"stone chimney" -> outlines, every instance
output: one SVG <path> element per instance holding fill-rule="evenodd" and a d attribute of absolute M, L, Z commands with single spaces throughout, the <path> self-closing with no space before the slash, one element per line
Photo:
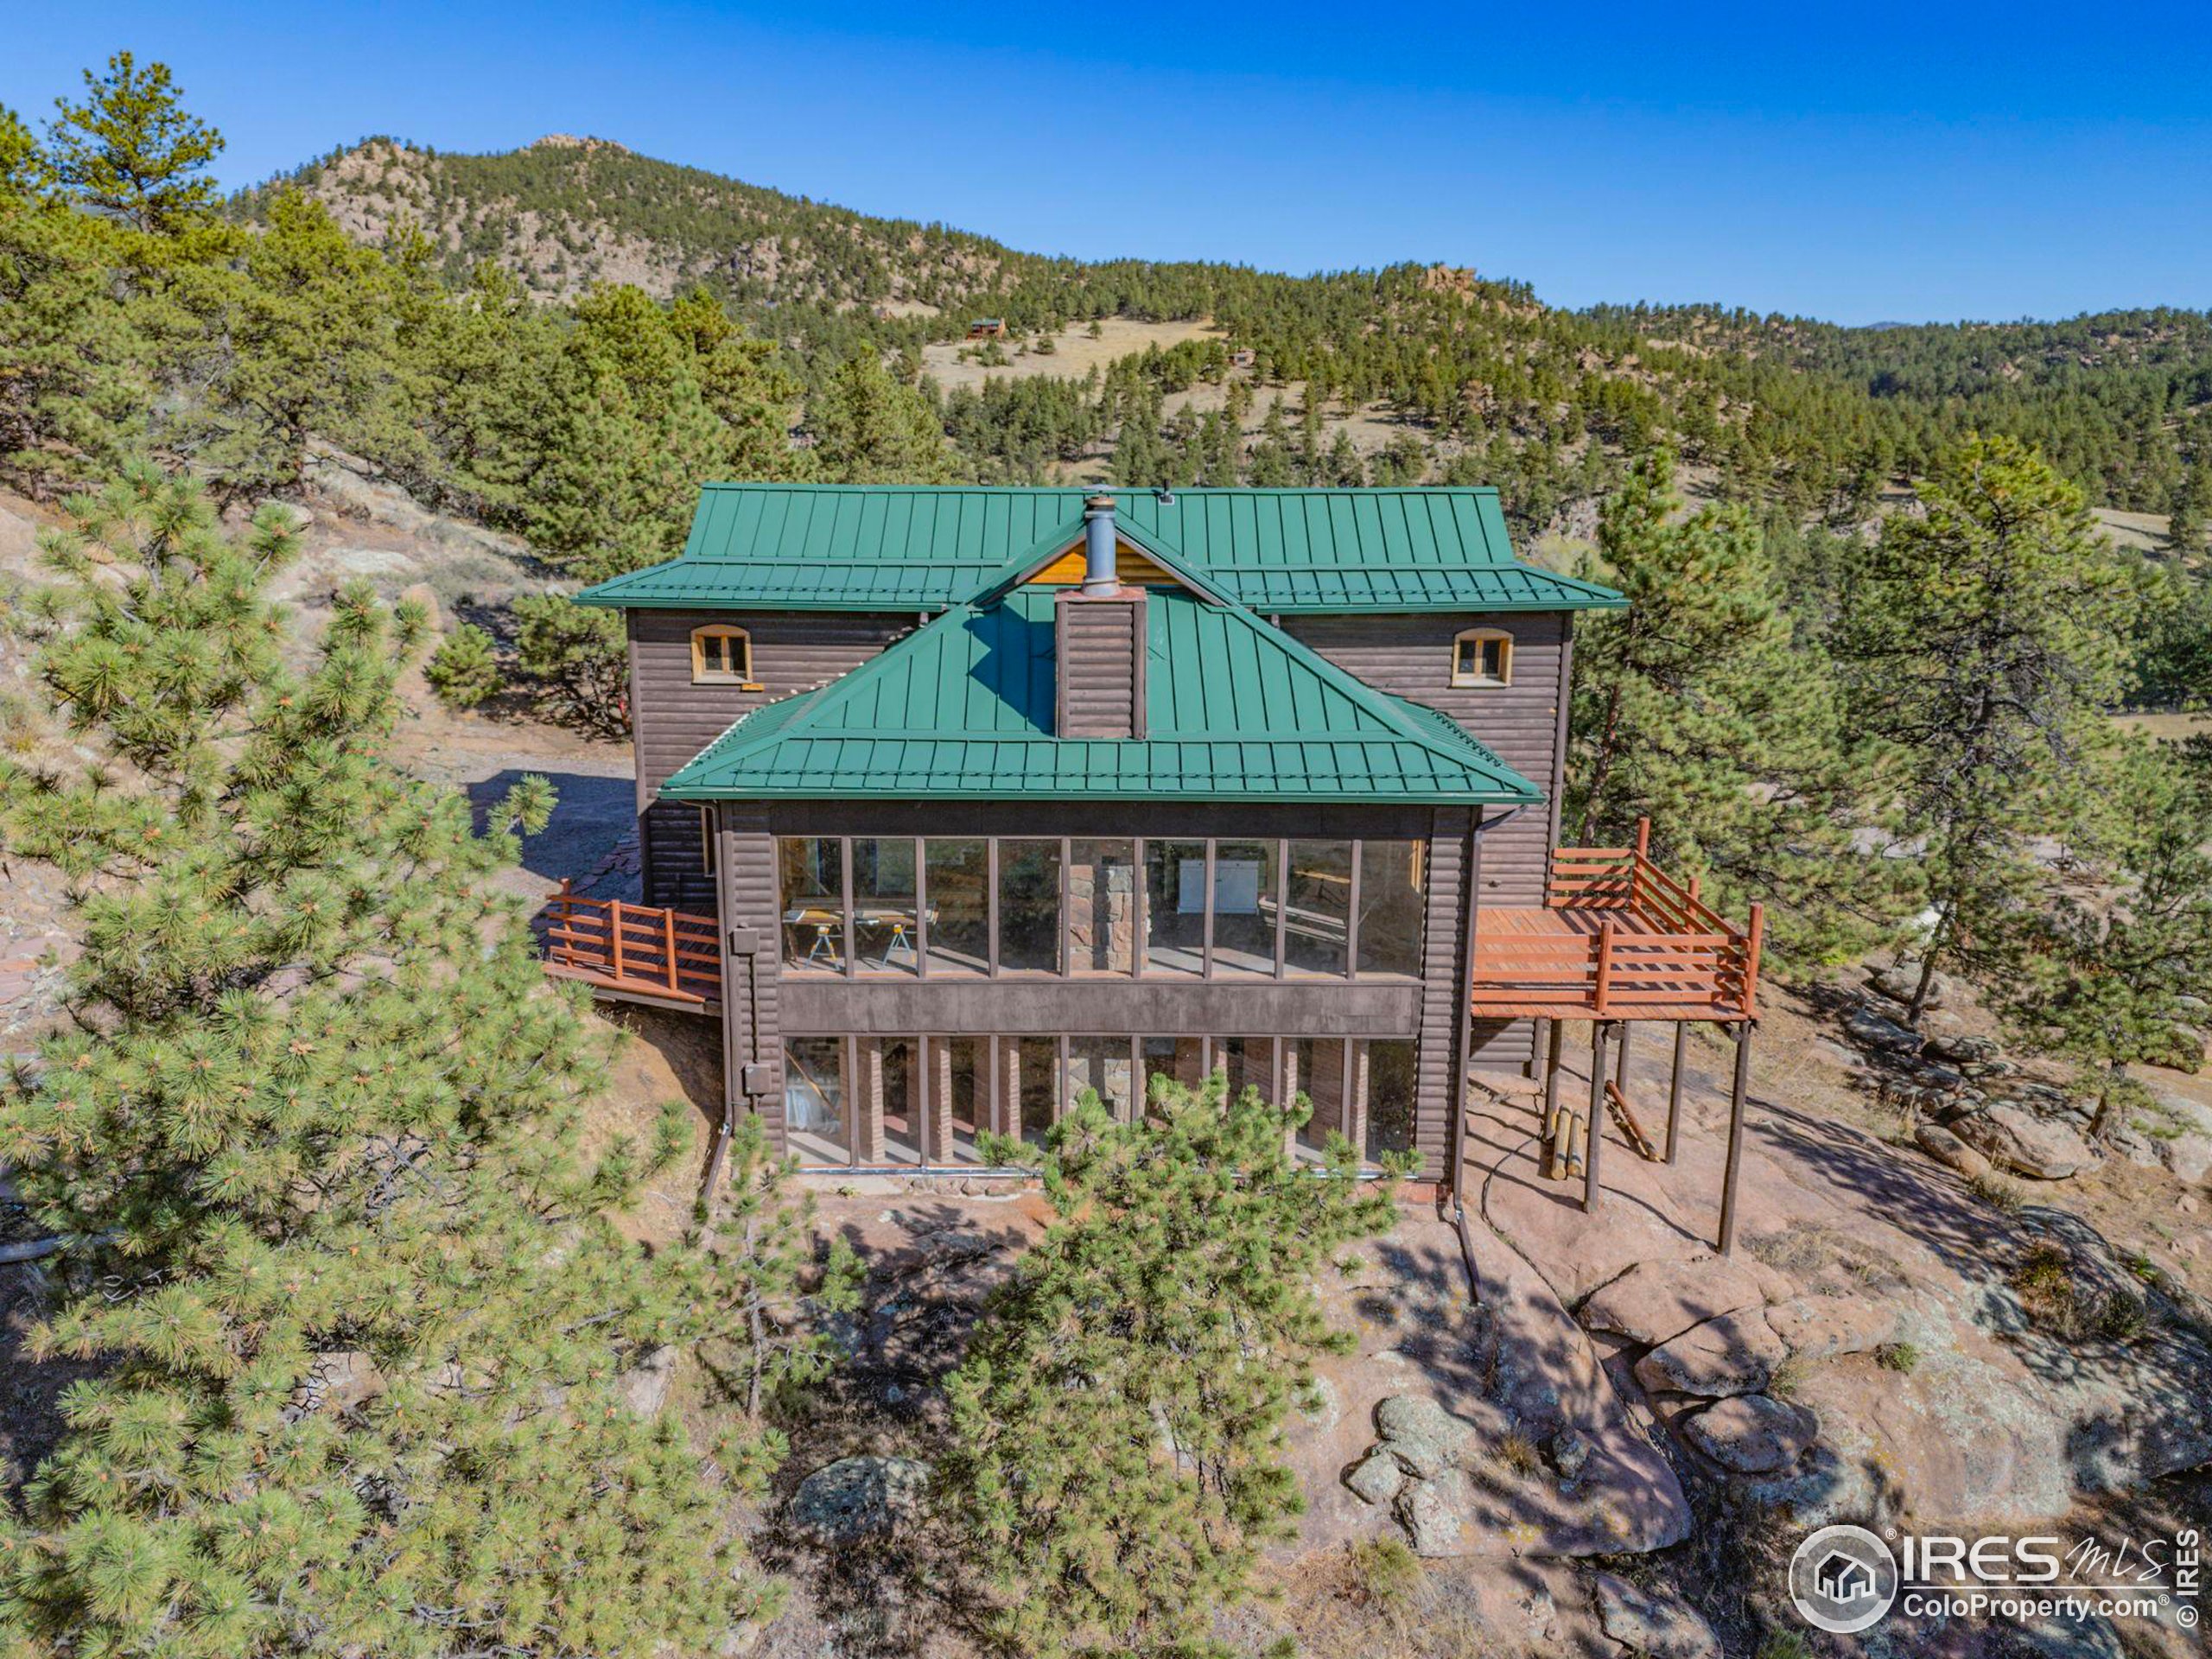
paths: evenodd
<path fill-rule="evenodd" d="M 1061 589 L 1056 602 L 1057 735 L 1066 738 L 1133 739 L 1145 736 L 1147 602 L 1144 588 L 1122 587 L 1116 568 L 1115 503 L 1112 495 L 1102 493 L 1087 499 L 1084 515 L 1085 565 L 1081 588 Z"/>

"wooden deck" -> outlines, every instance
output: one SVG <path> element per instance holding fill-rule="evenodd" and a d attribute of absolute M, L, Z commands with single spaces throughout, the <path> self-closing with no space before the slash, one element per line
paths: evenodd
<path fill-rule="evenodd" d="M 1484 908 L 1478 914 L 1472 976 L 1472 1013 L 1477 1019 L 1562 1018 L 1733 1022 L 1754 1019 L 1763 913 L 1753 906 L 1747 927 L 1738 928 L 1700 902 L 1695 883 L 1679 884 L 1648 857 L 1648 826 L 1640 826 L 1636 845 L 1618 849 L 1556 848 L 1543 906 Z"/>
<path fill-rule="evenodd" d="M 562 891 L 548 900 L 543 914 L 547 974 L 589 984 L 601 995 L 655 1006 L 702 1012 L 720 1007 L 721 969 L 717 923 L 712 918 L 679 911 L 575 896 L 564 881 Z"/>

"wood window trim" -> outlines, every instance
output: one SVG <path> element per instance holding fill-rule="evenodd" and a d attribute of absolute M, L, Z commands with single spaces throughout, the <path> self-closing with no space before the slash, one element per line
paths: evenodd
<path fill-rule="evenodd" d="M 1456 689 L 1502 689 L 1512 685 L 1514 637 L 1509 631 L 1493 626 L 1480 626 L 1462 630 L 1453 636 L 1450 684 Z M 1477 671 L 1470 673 L 1462 667 L 1466 647 L 1470 643 L 1479 645 L 1495 642 L 1499 645 L 1499 672 L 1494 677 L 1480 672 L 1481 654 L 1477 655 Z"/>
<path fill-rule="evenodd" d="M 723 684 L 750 691 L 760 691 L 766 688 L 753 679 L 749 631 L 727 624 L 709 624 L 692 628 L 690 638 L 692 683 L 696 684 Z M 724 661 L 734 657 L 740 664 L 734 669 L 709 664 L 709 642 L 734 642 L 734 649 L 715 652 Z"/>

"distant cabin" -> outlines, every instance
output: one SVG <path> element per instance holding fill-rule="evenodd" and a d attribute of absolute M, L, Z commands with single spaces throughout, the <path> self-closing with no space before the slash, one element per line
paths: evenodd
<path fill-rule="evenodd" d="M 1249 368 L 1255 365 L 1256 353 L 1253 348 L 1236 348 L 1230 353 L 1230 361 L 1232 366 L 1239 368 Z"/>
<path fill-rule="evenodd" d="M 1006 321 L 1000 318 L 981 318 L 971 321 L 967 331 L 967 339 L 995 339 L 1002 337 L 1007 333 Z"/>

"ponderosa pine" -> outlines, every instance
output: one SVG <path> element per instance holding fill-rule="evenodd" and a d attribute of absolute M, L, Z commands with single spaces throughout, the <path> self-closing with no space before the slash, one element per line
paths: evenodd
<path fill-rule="evenodd" d="M 0 1088 L 0 1154 L 38 1222 L 68 1240 L 36 1351 L 101 1362 L 63 1398 L 66 1434 L 29 1482 L 25 1512 L 0 1522 L 0 1651 L 50 1656 L 595 1655 L 700 1652 L 775 1601 L 734 1536 L 728 1497 L 773 1462 L 779 1442 L 753 1428 L 703 1462 L 675 1420 L 630 1408 L 624 1379 L 648 1354 L 703 1339 L 737 1345 L 776 1387 L 825 1363 L 795 1314 L 798 1214 L 776 1169 L 739 1150 L 747 1231 L 648 1251 L 620 1223 L 639 1182 L 689 1145 L 683 1113 L 671 1109 L 648 1146 L 618 1138 L 586 1155 L 583 1114 L 605 1058 L 571 998 L 547 987 L 516 905 L 486 886 L 552 804 L 543 779 L 525 779 L 478 831 L 468 803 L 389 764 L 397 677 L 420 645 L 424 617 L 349 587 L 302 667 L 264 586 L 295 551 L 289 515 L 273 508 L 228 538 L 195 485 L 142 468 L 98 498 L 73 500 L 75 525 L 45 543 L 60 582 L 32 607 L 47 635 L 39 671 L 87 760 L 49 769 L 0 760 L 0 845 L 59 868 L 81 897 L 65 1030 Z M 761 1306 L 776 1302 L 773 1341 L 750 1345 Z"/>
<path fill-rule="evenodd" d="M 1345 1351 L 1351 1337 L 1331 1327 L 1313 1287 L 1314 1276 L 1340 1246 L 1389 1230 L 1395 1214 L 1389 1186 L 1360 1182 L 1355 1150 L 1334 1135 L 1325 1167 L 1299 1167 L 1286 1153 L 1286 1137 L 1308 1109 L 1276 1109 L 1249 1088 L 1233 1100 L 1219 1071 L 1196 1091 L 1159 1080 L 1144 1116 L 1118 1123 L 1089 1090 L 1050 1134 L 1040 1171 L 1057 1220 L 989 1303 L 949 1388 L 955 1444 L 942 1469 L 942 1513 L 990 1588 L 989 1635 L 1004 1651 L 1027 1656 L 1214 1656 L 1214 1612 L 1244 1598 L 1260 1545 L 1288 1535 L 1304 1500 L 1283 1454 L 1285 1420 L 1312 1389 L 1312 1357 Z M 995 1137 L 984 1155 L 1010 1160 L 1031 1154 Z"/>

